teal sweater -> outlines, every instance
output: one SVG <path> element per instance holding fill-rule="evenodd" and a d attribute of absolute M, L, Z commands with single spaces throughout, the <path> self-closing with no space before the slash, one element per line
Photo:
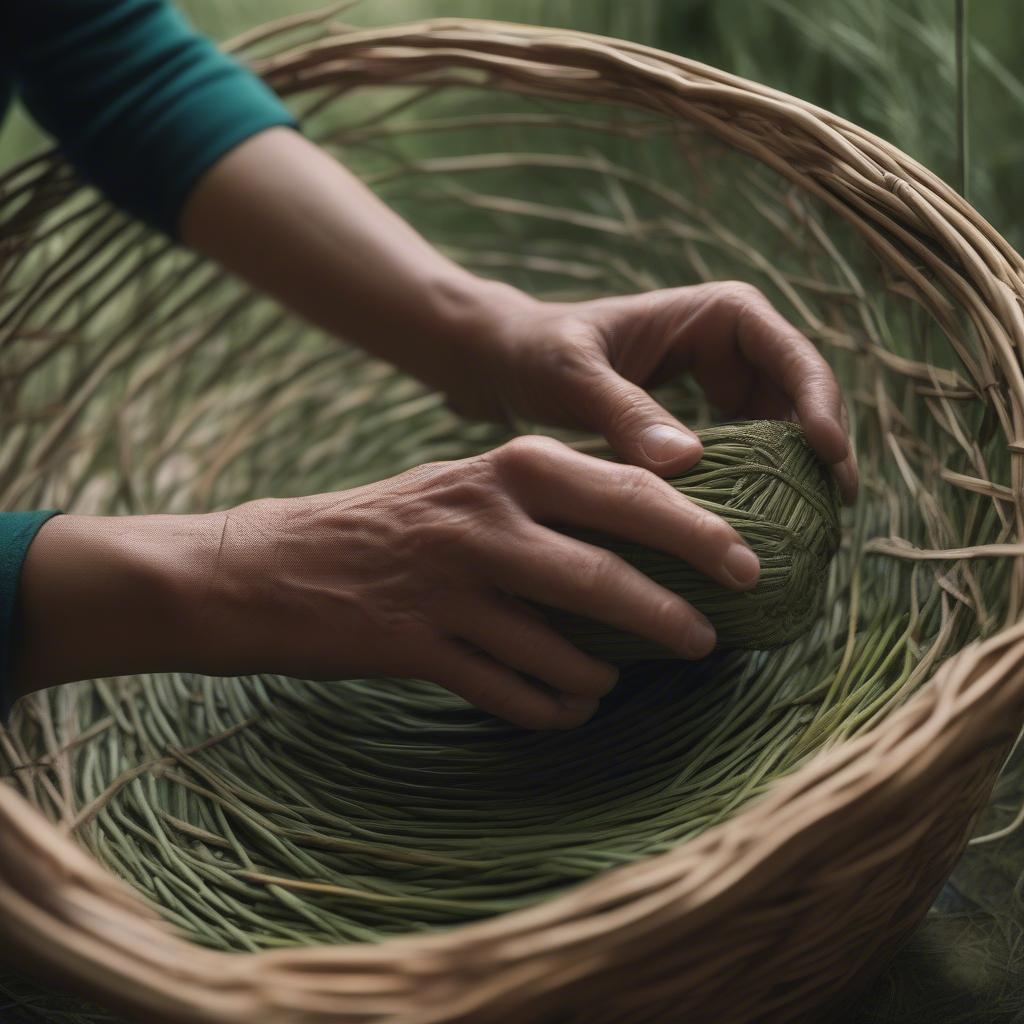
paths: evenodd
<path fill-rule="evenodd" d="M 193 30 L 164 0 L 18 0 L 0 4 L 0 117 L 15 89 L 36 121 L 52 134 L 78 173 L 124 209 L 173 237 L 184 201 L 198 178 L 232 147 L 268 127 L 296 124 L 289 112 L 263 83 Z M 18 627 L 17 595 L 21 568 L 30 543 L 53 511 L 4 511 L 0 513 L 0 716 L 8 710 L 6 678 Z"/>

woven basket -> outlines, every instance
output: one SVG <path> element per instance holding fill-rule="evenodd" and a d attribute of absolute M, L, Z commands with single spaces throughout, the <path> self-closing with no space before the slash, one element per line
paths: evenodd
<path fill-rule="evenodd" d="M 233 953 L 203 948 L 180 937 L 76 841 L 78 826 L 95 811 L 75 801 L 76 755 L 99 729 L 82 720 L 85 699 L 118 705 L 106 683 L 66 688 L 23 701 L 0 745 L 9 783 L 0 785 L 0 949 L 15 962 L 147 1022 L 601 1022 L 819 1020 L 883 964 L 924 914 L 957 861 L 1024 717 L 1024 422 L 1024 262 L 960 196 L 893 146 L 811 104 L 671 54 L 592 35 L 507 24 L 447 19 L 366 31 L 305 17 L 253 31 L 234 45 L 301 114 L 308 133 L 334 146 L 429 235 L 470 265 L 560 296 L 583 295 L 617 278 L 624 290 L 724 276 L 756 279 L 833 361 L 850 401 L 864 488 L 830 600 L 848 622 L 847 672 L 875 578 L 903 602 L 898 655 L 907 662 L 884 706 L 827 729 L 797 770 L 696 839 L 599 875 L 536 905 L 449 930 L 373 943 Z M 195 258 L 176 252 L 78 186 L 63 163 L 49 155 L 13 170 L 0 183 L 0 496 L 3 506 L 127 512 L 204 510 L 264 493 L 328 487 L 342 451 L 346 486 L 377 476 L 396 425 L 425 423 L 392 468 L 487 445 L 500 436 L 487 428 L 455 429 L 439 403 L 387 368 L 310 333 Z M 384 147 L 396 138 L 488 124 L 500 133 L 502 153 L 419 157 Z M 515 148 L 518 132 L 586 133 L 574 150 Z M 545 184 L 561 173 L 579 182 L 576 208 L 544 206 Z M 492 213 L 493 236 L 459 235 L 453 209 Z M 450 91 L 470 92 L 493 112 L 445 116 Z M 458 187 L 460 173 L 493 173 L 506 194 Z M 611 151 L 658 163 L 661 181 L 615 164 Z M 274 380 L 237 370 L 257 352 L 275 365 Z M 555 220 L 571 252 L 542 245 L 544 224 Z M 684 394 L 696 423 L 708 414 L 696 397 Z M 411 114 L 438 101 L 441 112 L 417 122 Z M 746 239 L 753 218 L 761 225 L 757 245 Z M 284 442 L 302 434 L 301 458 Z M 360 115 L 339 128 L 339 110 Z"/>

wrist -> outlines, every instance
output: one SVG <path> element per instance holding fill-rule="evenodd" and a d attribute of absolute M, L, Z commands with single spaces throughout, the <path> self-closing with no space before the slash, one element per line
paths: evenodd
<path fill-rule="evenodd" d="M 51 685 L 78 680 L 143 672 L 187 670 L 195 660 L 192 607 L 201 602 L 216 555 L 219 516 L 141 516 L 111 517 L 62 515 L 45 524 L 30 547 L 22 571 L 19 590 L 19 629 L 14 645 L 12 674 L 15 696 Z"/>
<path fill-rule="evenodd" d="M 453 381 L 465 380 L 467 369 L 485 371 L 492 369 L 496 360 L 503 356 L 509 323 L 530 313 L 540 303 L 521 290 L 504 282 L 478 277 L 459 267 L 453 267 L 449 270 L 436 273 L 423 283 L 419 337 L 407 354 L 421 364 L 415 367 L 404 367 L 435 387 L 447 389 Z"/>
<path fill-rule="evenodd" d="M 477 277 L 459 268 L 452 275 L 436 277 L 422 289 L 426 299 L 421 307 L 425 315 L 414 342 L 392 361 L 428 385 L 446 394 L 450 405 L 457 411 L 474 419 L 503 419 L 494 393 L 506 384 L 514 362 L 516 338 L 523 334 L 516 330 L 517 323 L 533 318 L 541 303 L 515 287 L 502 282 Z"/>
<path fill-rule="evenodd" d="M 438 278 L 429 290 L 432 296 L 433 316 L 437 325 L 438 333 L 462 346 L 472 346 L 492 343 L 503 331 L 504 325 L 511 319 L 528 314 L 541 304 L 538 300 L 512 285 L 501 281 L 478 277 L 459 267 L 452 274 Z"/>

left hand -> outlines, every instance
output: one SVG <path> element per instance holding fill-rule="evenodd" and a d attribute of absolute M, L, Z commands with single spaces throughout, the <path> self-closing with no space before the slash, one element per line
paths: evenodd
<path fill-rule="evenodd" d="M 502 419 L 512 412 L 534 422 L 599 431 L 622 458 L 664 477 L 680 474 L 699 460 L 703 449 L 695 434 L 658 403 L 646 390 L 682 372 L 691 372 L 714 406 L 730 418 L 792 419 L 800 423 L 813 449 L 834 471 L 844 501 L 852 504 L 858 489 L 858 472 L 848 436 L 848 420 L 840 387 L 829 366 L 811 342 L 774 309 L 762 292 L 744 282 L 726 281 L 576 303 L 545 303 L 508 291 L 491 307 L 492 326 L 467 364 L 456 385 L 446 388 L 452 407 L 474 418 Z"/>

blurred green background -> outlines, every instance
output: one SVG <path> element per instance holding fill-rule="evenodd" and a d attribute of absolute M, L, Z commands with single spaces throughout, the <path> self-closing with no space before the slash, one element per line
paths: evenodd
<path fill-rule="evenodd" d="M 506 19 L 595 31 L 656 45 L 771 85 L 827 107 L 897 144 L 959 189 L 1019 249 L 1024 248 L 1024 174 L 1024 36 L 1021 0 L 974 0 L 963 8 L 965 75 L 958 75 L 957 0 L 494 0 L 364 0 L 343 14 L 354 24 L 382 24 L 439 15 Z M 884 977 L 851 1010 L 851 1019 L 861 1024 L 915 1020 L 935 1024 L 1024 1024 L 1024 895 L 1024 840 L 1015 835 L 971 849 L 928 920 Z M 301 0 L 177 0 L 195 24 L 219 40 L 266 20 L 314 6 Z M 17 108 L 0 133 L 0 171 L 48 143 Z M 1022 799 L 1018 772 L 1003 782 L 983 827 L 996 828 L 1013 819 Z"/>
<path fill-rule="evenodd" d="M 955 0 L 697 0 L 362 0 L 343 14 L 352 24 L 382 24 L 433 16 L 495 18 L 575 28 L 627 38 L 668 49 L 766 83 L 831 109 L 897 144 L 959 188 Z M 1024 154 L 1024 35 L 1021 0 L 965 0 L 967 34 L 966 136 L 968 141 L 967 194 L 976 207 L 1018 248 L 1024 247 L 1024 176 L 1019 173 Z M 176 0 L 196 25 L 220 40 L 268 19 L 322 6 L 314 0 Z M 0 135 L 0 169 L 44 142 L 21 111 L 15 111 Z"/>

